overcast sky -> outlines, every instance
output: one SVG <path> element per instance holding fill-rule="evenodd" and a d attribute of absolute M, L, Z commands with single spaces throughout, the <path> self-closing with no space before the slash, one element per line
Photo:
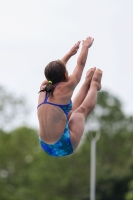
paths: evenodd
<path fill-rule="evenodd" d="M 103 70 L 102 89 L 106 90 L 119 98 L 123 104 L 124 111 L 128 114 L 133 114 L 133 53 L 133 0 L 71 0 L 0 0 L 0 80 L 0 84 L 16 95 L 25 95 L 31 108 L 32 112 L 31 116 L 28 120 L 30 125 L 37 126 L 38 124 L 36 110 L 39 87 L 44 78 L 43 71 L 46 64 L 51 61 L 56 59 L 60 59 L 78 40 L 82 40 L 89 36 L 94 37 L 94 43 L 89 52 L 88 58 L 82 79 L 76 90 L 77 91 L 83 82 L 86 71 L 91 67 L 95 66 Z M 70 74 L 75 66 L 80 50 L 68 63 L 68 70 Z"/>

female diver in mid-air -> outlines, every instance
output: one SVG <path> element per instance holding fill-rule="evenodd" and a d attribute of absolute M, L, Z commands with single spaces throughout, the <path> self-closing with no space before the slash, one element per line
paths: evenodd
<path fill-rule="evenodd" d="M 60 60 L 56 60 L 49 63 L 45 68 L 44 73 L 46 78 L 43 82 L 40 87 L 38 102 L 38 110 L 39 130 L 39 134 L 40 144 L 42 148 L 45 152 L 51 156 L 57 156 L 55 157 L 64 156 L 71 154 L 75 151 L 78 146 L 82 136 L 84 129 L 85 119 L 94 108 L 97 100 L 97 91 L 101 90 L 101 85 L 102 71 L 94 67 L 87 71 L 86 75 L 85 80 L 79 91 L 75 97 L 72 104 L 71 98 L 74 91 L 81 78 L 82 74 L 87 58 L 89 49 L 92 45 L 94 40 L 92 37 L 89 37 L 85 40 L 83 40 L 81 52 L 78 58 L 76 66 L 72 74 L 69 76 L 67 71 L 66 64 L 70 57 L 76 54 L 79 48 L 80 42 L 77 42 L 65 56 Z"/>

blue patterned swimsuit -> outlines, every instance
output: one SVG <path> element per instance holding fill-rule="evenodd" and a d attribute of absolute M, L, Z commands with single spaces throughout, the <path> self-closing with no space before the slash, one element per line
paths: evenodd
<path fill-rule="evenodd" d="M 70 131 L 68 125 L 68 120 L 66 120 L 66 124 L 65 129 L 61 137 L 56 143 L 52 144 L 48 144 L 43 141 L 42 140 L 39 136 L 40 144 L 41 146 L 44 151 L 51 156 L 59 157 L 62 156 L 66 156 L 73 153 L 73 150 L 70 138 Z M 66 118 L 68 118 L 68 114 L 72 108 L 72 101 L 70 101 L 70 103 L 65 105 L 55 104 L 47 101 L 49 96 L 47 96 L 47 93 L 44 100 L 44 102 L 42 102 L 42 103 L 38 105 L 38 107 L 42 105 L 43 104 L 49 104 L 51 105 L 60 107 L 64 112 L 66 114 Z M 57 86 L 56 84 L 55 88 Z"/>

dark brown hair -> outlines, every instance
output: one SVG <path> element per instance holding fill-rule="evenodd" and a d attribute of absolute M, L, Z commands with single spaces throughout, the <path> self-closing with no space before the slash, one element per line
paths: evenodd
<path fill-rule="evenodd" d="M 45 87 L 45 88 L 39 91 L 39 93 L 42 92 L 46 91 L 48 93 L 53 94 L 54 88 L 54 84 L 61 82 L 66 81 L 66 75 L 65 77 L 66 71 L 66 67 L 62 61 L 58 60 L 57 61 L 53 61 L 51 62 L 45 67 L 44 72 L 46 79 L 52 83 L 48 83 Z"/>

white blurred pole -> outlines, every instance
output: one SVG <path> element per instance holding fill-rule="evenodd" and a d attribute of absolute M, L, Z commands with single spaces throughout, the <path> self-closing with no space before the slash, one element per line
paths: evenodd
<path fill-rule="evenodd" d="M 90 166 L 90 200 L 95 200 L 95 189 L 96 175 L 96 138 L 92 138 L 94 139 L 91 139 L 91 158 L 90 163 L 91 161 Z"/>

